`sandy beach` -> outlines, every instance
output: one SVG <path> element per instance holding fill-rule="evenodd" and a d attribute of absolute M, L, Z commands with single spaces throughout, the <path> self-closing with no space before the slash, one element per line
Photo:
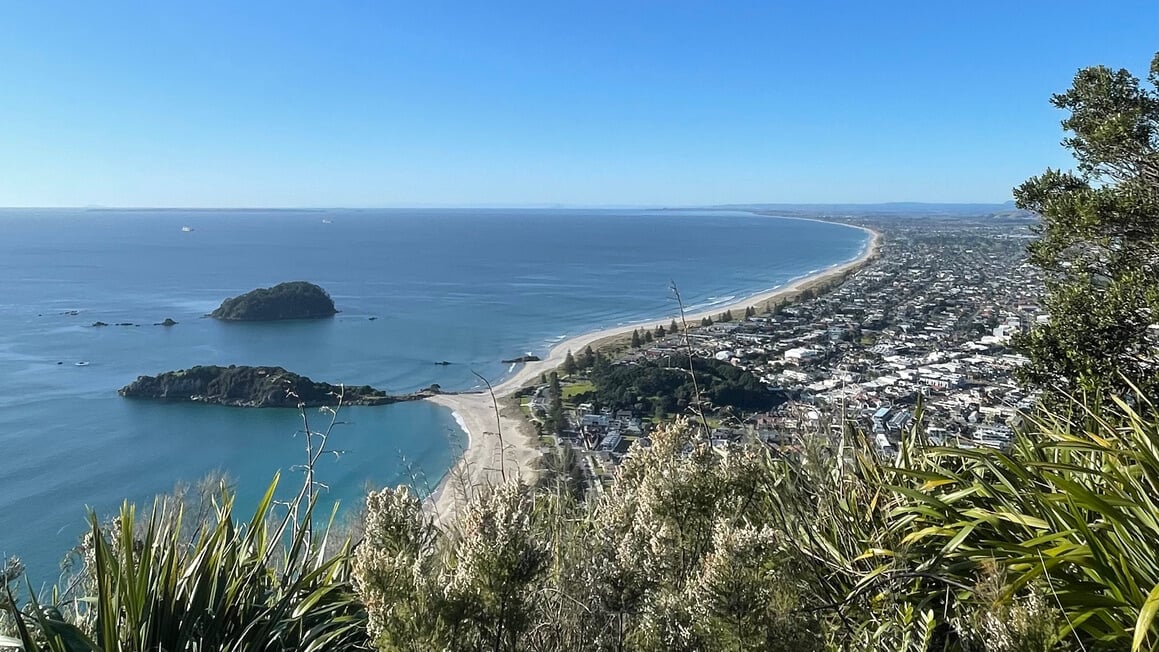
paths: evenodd
<path fill-rule="evenodd" d="M 672 314 L 583 334 L 560 342 L 541 361 L 525 363 L 510 377 L 493 388 L 501 407 L 498 420 L 492 400 L 487 392 L 440 395 L 427 399 L 451 409 L 468 435 L 468 445 L 461 458 L 427 501 L 440 521 L 447 519 L 470 492 L 469 487 L 486 486 L 501 481 L 504 475 L 509 479 L 518 476 L 531 483 L 537 473 L 531 464 L 540 457 L 540 445 L 531 425 L 523 417 L 518 407 L 505 400 L 525 385 L 538 379 L 540 375 L 561 366 L 569 351 L 577 354 L 589 345 L 596 349 L 606 340 L 621 337 L 637 328 L 665 325 L 679 313 L 676 309 Z M 870 233 L 870 240 L 864 252 L 857 258 L 804 277 L 784 286 L 753 295 L 729 304 L 686 315 L 687 324 L 697 325 L 703 317 L 714 317 L 728 310 L 742 314 L 747 307 L 757 307 L 758 314 L 768 304 L 824 283 L 862 265 L 877 255 L 881 234 L 865 227 L 854 227 Z M 498 434 L 501 430 L 504 439 L 501 447 Z"/>

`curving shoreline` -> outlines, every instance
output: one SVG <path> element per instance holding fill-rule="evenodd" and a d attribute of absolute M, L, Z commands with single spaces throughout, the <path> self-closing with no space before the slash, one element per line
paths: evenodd
<path fill-rule="evenodd" d="M 517 475 L 528 483 L 537 475 L 531 463 L 540 456 L 538 441 L 518 408 L 504 407 L 503 401 L 528 383 L 563 364 L 568 351 L 579 352 L 589 345 L 596 349 L 606 340 L 620 337 L 642 326 L 650 327 L 670 321 L 673 314 L 581 334 L 559 342 L 541 361 L 524 363 L 514 374 L 493 388 L 501 407 L 498 419 L 490 395 L 485 392 L 439 395 L 426 399 L 452 410 L 458 423 L 465 427 L 468 443 L 460 458 L 448 472 L 427 500 L 427 506 L 441 522 L 451 516 L 463 500 L 463 484 L 485 486 L 501 482 L 504 470 L 509 480 Z M 756 306 L 759 312 L 768 303 L 828 281 L 865 264 L 877 255 L 881 237 L 879 232 L 863 226 L 845 225 L 868 233 L 871 237 L 863 252 L 856 258 L 830 267 L 780 286 L 731 303 L 686 315 L 686 322 L 695 324 L 705 317 L 712 317 L 729 310 L 743 312 L 746 307 Z M 502 430 L 505 455 L 499 445 L 498 429 Z"/>

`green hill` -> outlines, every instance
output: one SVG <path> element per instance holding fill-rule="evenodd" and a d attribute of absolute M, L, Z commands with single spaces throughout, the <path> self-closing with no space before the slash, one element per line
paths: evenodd
<path fill-rule="evenodd" d="M 236 297 L 226 299 L 210 316 L 225 321 L 266 321 L 327 318 L 337 313 L 333 300 L 325 290 L 314 284 L 302 281 L 282 283 L 269 288 L 260 288 Z"/>

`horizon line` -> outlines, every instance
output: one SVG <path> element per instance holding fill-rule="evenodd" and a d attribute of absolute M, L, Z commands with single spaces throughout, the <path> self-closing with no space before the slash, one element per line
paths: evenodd
<path fill-rule="evenodd" d="M 273 211 L 382 210 L 447 209 L 619 209 L 664 210 L 711 210 L 774 207 L 835 207 L 930 206 L 1009 206 L 1014 204 L 1012 200 L 1000 201 L 951 201 L 947 202 L 896 200 L 880 202 L 745 202 L 721 204 L 693 204 L 681 205 L 659 204 L 570 204 L 562 203 L 432 204 L 409 204 L 366 206 L 116 206 L 112 205 L 50 206 L 0 206 L 0 211 L 19 210 L 141 211 Z"/>

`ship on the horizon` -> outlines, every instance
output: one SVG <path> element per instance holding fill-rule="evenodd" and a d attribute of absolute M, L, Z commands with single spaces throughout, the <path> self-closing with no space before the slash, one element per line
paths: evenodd
<path fill-rule="evenodd" d="M 195 229 L 189 226 L 182 226 L 181 229 L 182 232 L 191 232 Z"/>

